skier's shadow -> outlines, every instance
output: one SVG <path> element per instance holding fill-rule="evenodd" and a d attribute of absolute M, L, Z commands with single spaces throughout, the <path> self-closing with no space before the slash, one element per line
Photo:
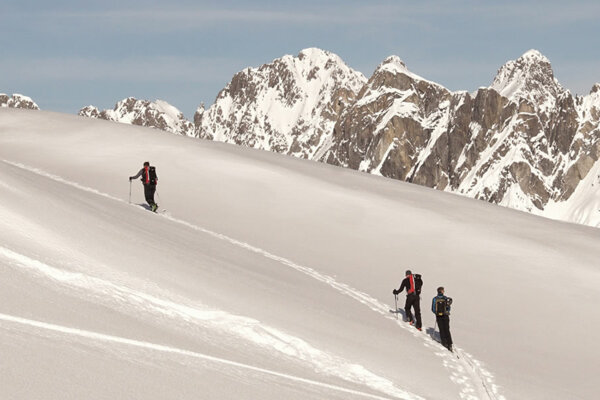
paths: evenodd
<path fill-rule="evenodd" d="M 433 327 L 429 327 L 426 329 L 426 333 L 434 340 L 438 342 L 441 342 L 441 339 L 439 333 Z"/>
<path fill-rule="evenodd" d="M 143 203 L 135 203 L 139 206 L 149 211 L 151 211 L 151 207 L 147 204 Z"/>
<path fill-rule="evenodd" d="M 400 308 L 399 308 L 394 312 L 392 309 L 391 312 L 394 313 L 395 313 L 402 317 L 402 320 L 406 322 L 407 321 L 406 314 L 404 310 Z"/>
<path fill-rule="evenodd" d="M 437 332 L 434 327 L 429 327 L 426 329 L 426 333 L 434 340 L 440 343 L 441 343 L 441 340 L 439 332 Z M 393 310 L 389 310 L 393 313 L 395 313 L 402 317 L 403 321 L 407 322 L 406 314 L 405 312 L 402 308 L 398 308 L 395 312 Z"/>
<path fill-rule="evenodd" d="M 402 308 L 398 308 L 397 310 L 396 308 L 396 314 L 400 315 L 401 317 L 402 315 L 402 320 L 405 321 L 406 321 L 406 314 Z"/>

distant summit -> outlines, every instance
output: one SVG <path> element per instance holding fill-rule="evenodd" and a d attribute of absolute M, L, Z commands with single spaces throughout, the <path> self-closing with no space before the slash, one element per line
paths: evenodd
<path fill-rule="evenodd" d="M 185 119 L 184 115 L 178 109 L 164 101 L 158 100 L 151 102 L 147 100 L 140 100 L 130 97 L 118 102 L 112 110 L 106 110 L 100 111 L 95 107 L 90 105 L 83 108 L 79 111 L 78 115 L 86 117 L 94 118 L 154 128 L 177 134 L 192 136 L 194 132 L 193 124 Z"/>
<path fill-rule="evenodd" d="M 338 55 L 315 48 L 301 50 L 297 57 L 287 55 L 256 68 L 248 68 L 236 74 L 231 81 L 218 95 L 213 105 L 207 110 L 199 109 L 194 118 L 196 126 L 196 136 L 310 159 L 319 159 L 330 146 L 334 125 L 348 105 L 353 102 L 366 80 L 362 74 L 348 67 Z"/>
<path fill-rule="evenodd" d="M 530 50 L 516 60 L 510 61 L 500 68 L 491 86 L 495 90 L 508 99 L 517 103 L 523 100 L 527 101 L 541 112 L 547 113 L 556 106 L 556 99 L 566 92 L 555 78 L 550 61 L 537 50 Z"/>
<path fill-rule="evenodd" d="M 0 93 L 0 107 L 16 108 L 36 110 L 40 110 L 39 109 L 38 105 L 29 97 L 19 94 L 14 94 L 10 96 Z"/>

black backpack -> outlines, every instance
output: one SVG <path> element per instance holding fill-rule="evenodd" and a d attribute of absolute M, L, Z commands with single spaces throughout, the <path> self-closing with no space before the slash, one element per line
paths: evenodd
<path fill-rule="evenodd" d="M 149 175 L 149 184 L 152 185 L 156 185 L 157 181 L 157 177 L 155 167 L 150 165 L 148 173 Z"/>
<path fill-rule="evenodd" d="M 415 287 L 415 291 L 417 295 L 420 295 L 423 284 L 423 282 L 420 274 L 413 274 Z"/>
<path fill-rule="evenodd" d="M 436 297 L 435 300 L 435 306 L 434 306 L 436 317 L 438 316 L 442 316 L 449 315 L 449 307 L 452 303 L 452 299 L 444 296 L 445 297 Z"/>

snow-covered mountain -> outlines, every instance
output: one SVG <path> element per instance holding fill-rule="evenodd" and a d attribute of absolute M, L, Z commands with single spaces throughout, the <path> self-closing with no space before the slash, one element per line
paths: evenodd
<path fill-rule="evenodd" d="M 511 61 L 501 67 L 490 88 L 482 88 L 473 94 L 462 92 L 451 93 L 437 84 L 425 80 L 407 71 L 404 65 L 394 57 L 387 59 L 376 71 L 353 105 L 335 127 L 334 145 L 327 156 L 328 162 L 456 193 L 525 211 L 593 225 L 600 225 L 600 216 L 585 212 L 591 219 L 583 220 L 570 213 L 557 215 L 555 203 L 568 203 L 571 195 L 597 162 L 600 154 L 600 136 L 597 115 L 598 104 L 597 85 L 586 98 L 575 98 L 556 81 L 548 59 L 533 49 L 515 61 Z M 593 186 L 585 196 L 589 201 L 583 207 L 597 209 L 594 199 L 597 190 Z"/>
<path fill-rule="evenodd" d="M 315 48 L 301 50 L 297 57 L 288 55 L 256 68 L 248 68 L 236 74 L 231 81 L 218 95 L 213 105 L 207 111 L 201 106 L 195 114 L 196 135 L 199 137 L 292 155 L 303 158 L 319 159 L 331 144 L 333 127 L 344 110 L 354 99 L 366 80 L 362 74 L 349 68 L 338 55 Z"/>
<path fill-rule="evenodd" d="M 366 83 L 361 74 L 351 70 L 335 55 L 316 49 L 306 49 L 296 58 L 287 56 L 256 69 L 248 69 L 238 73 L 208 110 L 201 107 L 195 117 L 197 135 L 201 137 L 308 158 L 456 193 L 525 211 L 560 219 L 594 225 L 600 224 L 600 217 L 594 215 L 596 186 L 579 190 L 577 202 L 570 198 L 597 163 L 600 154 L 598 112 L 600 104 L 597 84 L 586 97 L 575 97 L 561 86 L 554 76 L 549 60 L 538 51 L 531 50 L 500 68 L 492 84 L 473 93 L 451 91 L 410 71 L 397 56 L 386 58 Z"/>
<path fill-rule="evenodd" d="M 19 94 L 13 94 L 11 97 L 6 94 L 0 93 L 0 107 L 17 108 L 39 110 L 38 105 L 29 97 Z"/>
<path fill-rule="evenodd" d="M 600 318 L 595 300 L 599 283 L 599 230 L 545 219 L 463 197 L 324 164 L 175 135 L 154 135 L 146 128 L 48 112 L 0 108 L 0 399 L 123 398 L 157 399 L 240 398 L 251 400 L 319 400 L 400 399 L 409 400 L 596 399 L 595 380 L 600 349 L 596 344 Z M 395 318 L 392 289 L 397 288 L 407 267 L 423 275 L 423 332 Z M 453 355 L 438 344 L 430 302 L 440 284 L 454 300 L 450 325 L 457 352 Z M 130 199 L 128 177 L 147 159 L 158 168 L 161 214 L 145 211 L 142 188 L 135 182 Z"/>
<path fill-rule="evenodd" d="M 181 134 L 271 151 L 319 161 L 418 184 L 553 218 L 596 226 L 600 225 L 597 197 L 597 178 L 600 173 L 600 84 L 595 84 L 588 96 L 574 96 L 560 85 L 555 77 L 549 60 L 538 51 L 531 50 L 500 68 L 491 85 L 470 93 L 462 91 L 453 92 L 414 73 L 396 56 L 386 58 L 368 80 L 360 73 L 349 68 L 337 55 L 311 47 L 300 52 L 297 57 L 285 56 L 257 68 L 248 68 L 236 74 L 207 110 L 203 105 L 196 111 L 193 125 L 177 110 L 163 102 L 152 103 L 130 99 L 119 102 L 114 110 L 100 112 L 91 106 L 81 110 L 82 115 L 159 128 Z"/>
<path fill-rule="evenodd" d="M 100 111 L 96 107 L 91 105 L 83 108 L 77 113 L 81 116 L 102 119 L 117 122 L 161 129 L 168 132 L 189 136 L 193 136 L 194 132 L 194 125 L 184 117 L 183 113 L 173 106 L 166 102 L 161 100 L 157 100 L 153 102 L 146 100 L 140 100 L 130 97 L 116 103 L 113 109 Z"/>
<path fill-rule="evenodd" d="M 431 147 L 445 130 L 447 126 L 451 108 L 456 106 L 457 101 L 453 99 L 450 92 L 442 86 L 427 80 L 409 71 L 404 63 L 396 55 L 386 59 L 375 71 L 372 76 L 360 92 L 357 99 L 335 126 L 333 137 L 333 145 L 325 157 L 328 163 L 403 180 L 412 180 L 416 169 L 420 166 L 419 158 L 431 152 Z"/>

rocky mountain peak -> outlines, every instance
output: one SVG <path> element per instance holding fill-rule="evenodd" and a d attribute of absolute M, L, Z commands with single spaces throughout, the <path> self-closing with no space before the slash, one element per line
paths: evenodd
<path fill-rule="evenodd" d="M 324 64 L 328 60 L 332 60 L 344 63 L 343 62 L 340 57 L 330 52 L 317 48 L 307 48 L 300 51 L 297 56 L 298 60 L 312 64 Z"/>
<path fill-rule="evenodd" d="M 19 94 L 14 94 L 11 96 L 5 95 L 7 94 L 0 93 L 0 107 L 16 108 L 36 110 L 39 110 L 39 106 L 29 97 Z"/>
<path fill-rule="evenodd" d="M 400 73 L 407 74 L 411 74 L 403 60 L 399 56 L 393 55 L 384 59 L 382 63 L 376 68 L 374 75 L 378 73 L 386 72 L 394 74 L 398 74 Z"/>
<path fill-rule="evenodd" d="M 153 102 L 146 100 L 139 100 L 133 97 L 129 97 L 116 103 L 113 109 L 100 111 L 92 105 L 82 108 L 77 115 L 88 117 L 154 128 L 170 132 L 188 136 L 192 136 L 194 132 L 194 125 L 185 119 L 184 115 L 178 109 L 166 102 L 161 100 L 157 100 Z"/>
<path fill-rule="evenodd" d="M 287 55 L 256 68 L 248 68 L 236 74 L 231 81 L 219 94 L 214 104 L 207 110 L 199 109 L 194 118 L 196 125 L 196 136 L 310 158 L 318 157 L 329 144 L 329 137 L 340 114 L 353 100 L 366 81 L 364 75 L 349 68 L 338 55 L 316 48 L 308 48 L 299 52 L 297 57 Z"/>
<path fill-rule="evenodd" d="M 99 118 L 100 116 L 100 112 L 97 107 L 93 106 L 94 105 L 89 105 L 79 110 L 78 115 L 81 116 L 91 118 Z"/>
<path fill-rule="evenodd" d="M 426 79 L 410 71 L 403 60 L 399 57 L 395 55 L 392 55 L 383 60 L 383 62 L 378 66 L 370 79 L 368 84 L 371 89 L 376 89 L 382 87 L 394 87 L 401 90 L 407 90 L 412 87 L 415 82 L 424 87 L 428 86 L 437 88 L 435 89 L 438 90 L 447 91 L 442 85 Z"/>
<path fill-rule="evenodd" d="M 565 92 L 554 76 L 550 61 L 537 50 L 529 50 L 516 60 L 512 60 L 503 65 L 499 70 L 490 88 L 495 90 L 503 96 L 519 104 L 523 100 L 529 101 L 532 104 L 539 105 L 541 110 L 544 111 L 554 106 L 556 99 Z"/>
<path fill-rule="evenodd" d="M 546 57 L 540 52 L 539 51 L 534 49 L 530 49 L 521 56 L 517 61 L 521 60 L 530 63 L 541 63 L 550 64 L 550 60 Z"/>
<path fill-rule="evenodd" d="M 600 83 L 595 83 L 591 89 L 589 94 L 591 94 L 600 93 Z"/>

